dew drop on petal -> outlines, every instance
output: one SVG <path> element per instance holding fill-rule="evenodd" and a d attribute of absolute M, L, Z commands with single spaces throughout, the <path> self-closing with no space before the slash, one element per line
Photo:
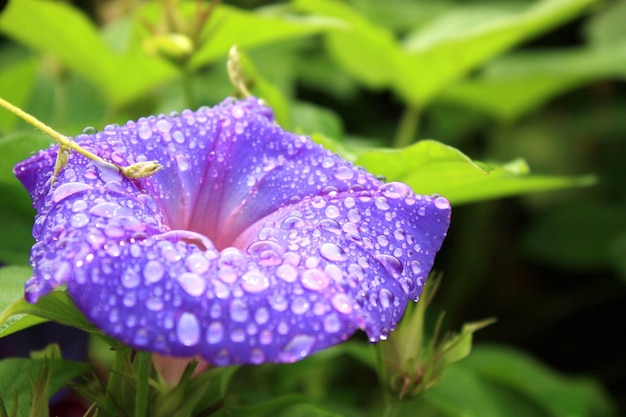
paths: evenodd
<path fill-rule="evenodd" d="M 145 303 L 147 308 L 152 311 L 160 311 L 164 308 L 164 303 L 162 299 L 158 297 L 151 297 L 147 299 Z"/>
<path fill-rule="evenodd" d="M 93 189 L 93 187 L 87 184 L 76 182 L 72 182 L 68 183 L 62 184 L 56 188 L 52 196 L 52 201 L 56 203 L 70 196 L 79 192 Z"/>
<path fill-rule="evenodd" d="M 158 130 L 163 133 L 166 133 L 170 131 L 171 127 L 171 125 L 168 120 L 164 119 L 161 119 L 157 121 L 156 126 L 157 130 Z"/>
<path fill-rule="evenodd" d="M 335 244 L 333 243 L 325 243 L 320 246 L 319 251 L 322 257 L 330 261 L 337 262 L 341 262 L 347 260 L 348 258 L 344 250 Z"/>
<path fill-rule="evenodd" d="M 175 159 L 178 169 L 183 172 L 188 170 L 189 166 L 189 165 L 188 161 L 186 157 L 182 155 L 176 155 Z"/>
<path fill-rule="evenodd" d="M 381 288 L 378 294 L 378 297 L 380 301 L 381 306 L 385 309 L 391 308 L 389 307 L 392 306 L 394 300 L 394 296 L 392 292 L 386 288 Z"/>
<path fill-rule="evenodd" d="M 323 322 L 324 330 L 329 333 L 335 333 L 339 330 L 341 326 L 341 322 L 336 314 L 330 314 L 325 317 Z"/>
<path fill-rule="evenodd" d="M 294 216 L 290 216 L 286 218 L 282 221 L 281 228 L 285 230 L 286 230 L 302 228 L 305 226 L 305 222 L 302 218 Z"/>
<path fill-rule="evenodd" d="M 279 356 L 281 361 L 290 363 L 305 358 L 312 350 L 315 343 L 315 337 L 308 335 L 297 335 L 287 342 L 280 352 Z"/>
<path fill-rule="evenodd" d="M 150 138 L 152 135 L 152 130 L 149 126 L 143 125 L 138 129 L 138 136 L 142 139 L 146 140 Z"/>
<path fill-rule="evenodd" d="M 277 268 L 276 273 L 277 277 L 289 283 L 293 282 L 297 279 L 298 273 L 297 269 L 293 266 L 289 264 L 285 263 L 286 264 L 281 265 Z"/>
<path fill-rule="evenodd" d="M 379 209 L 385 211 L 383 210 L 388 210 L 390 207 L 389 203 L 386 197 L 380 196 L 375 199 L 375 206 Z"/>
<path fill-rule="evenodd" d="M 325 210 L 325 214 L 328 218 L 333 219 L 339 217 L 340 213 L 339 209 L 335 206 L 333 205 L 329 205 L 331 206 L 327 206 Z"/>
<path fill-rule="evenodd" d="M 94 205 L 89 211 L 90 214 L 98 216 L 105 218 L 111 218 L 120 214 L 123 209 L 119 204 L 111 202 L 105 202 Z"/>
<path fill-rule="evenodd" d="M 259 241 L 255 242 L 248 247 L 247 252 L 254 257 L 255 257 L 260 265 L 269 266 L 274 266 L 282 263 L 282 255 L 284 251 L 281 245 L 275 242 L 265 240 L 267 241 Z"/>
<path fill-rule="evenodd" d="M 345 314 L 349 314 L 353 312 L 353 308 L 352 303 L 348 296 L 342 293 L 338 293 L 331 299 L 331 303 L 336 310 L 341 313 Z"/>
<path fill-rule="evenodd" d="M 180 317 L 177 322 L 176 327 L 176 335 L 178 339 L 183 345 L 188 346 L 192 346 L 197 345 L 200 339 L 200 331 L 201 331 L 199 322 L 197 318 L 194 314 L 185 312 Z"/>
<path fill-rule="evenodd" d="M 257 364 L 255 365 L 262 364 L 265 360 L 265 353 L 259 348 L 254 348 L 251 350 L 250 357 L 250 362 L 253 364 Z"/>
<path fill-rule="evenodd" d="M 73 215 L 72 214 L 70 222 L 73 228 L 81 228 L 85 226 L 89 223 L 89 218 L 86 214 L 82 213 L 77 213 Z"/>
<path fill-rule="evenodd" d="M 125 288 L 130 289 L 134 288 L 138 286 L 140 282 L 140 278 L 138 273 L 133 269 L 131 268 L 127 268 L 123 274 L 121 280 L 122 280 L 122 284 Z"/>
<path fill-rule="evenodd" d="M 206 287 L 206 283 L 204 279 L 200 276 L 196 274 L 187 272 L 180 274 L 177 278 L 179 283 L 184 290 L 190 295 L 194 297 L 198 297 L 202 295 L 205 291 Z"/>
<path fill-rule="evenodd" d="M 434 201 L 434 205 L 439 209 L 449 209 L 450 207 L 449 201 L 446 198 L 442 197 L 437 197 Z"/>
<path fill-rule="evenodd" d="M 330 279 L 327 274 L 323 271 L 317 268 L 312 268 L 314 269 L 309 269 L 303 272 L 301 279 L 302 285 L 306 288 L 315 291 L 321 291 L 327 288 L 330 282 Z"/>
<path fill-rule="evenodd" d="M 241 279 L 242 281 L 241 287 L 247 292 L 252 293 L 257 293 L 265 290 L 270 287 L 270 283 L 269 279 L 266 274 L 260 271 L 249 271 L 244 274 Z"/>
<path fill-rule="evenodd" d="M 333 174 L 336 179 L 343 180 L 348 180 L 352 179 L 354 175 L 354 171 L 350 168 L 346 166 L 340 166 L 335 170 L 334 174 Z"/>
<path fill-rule="evenodd" d="M 206 257 L 199 253 L 194 253 L 186 257 L 185 264 L 189 271 L 198 274 L 202 274 L 206 273 L 209 269 L 210 265 L 209 261 Z"/>
<path fill-rule="evenodd" d="M 403 266 L 401 262 L 396 257 L 389 255 L 385 254 L 381 254 L 376 256 L 376 257 L 390 274 L 394 277 L 397 277 L 402 274 L 403 270 Z"/>
<path fill-rule="evenodd" d="M 165 270 L 162 264 L 158 261 L 154 260 L 149 260 L 146 264 L 143 269 L 143 273 L 144 277 L 148 282 L 153 283 L 157 282 L 163 277 Z"/>
<path fill-rule="evenodd" d="M 244 322 L 248 319 L 249 313 L 248 308 L 246 304 L 243 300 L 239 299 L 234 299 L 230 304 L 229 309 L 229 313 L 233 321 L 238 322 Z"/>
<path fill-rule="evenodd" d="M 295 297 L 291 303 L 291 310 L 294 314 L 299 315 L 304 314 L 309 309 L 310 305 L 309 301 L 306 298 L 302 297 Z"/>
<path fill-rule="evenodd" d="M 255 322 L 260 325 L 262 325 L 266 323 L 269 319 L 269 313 L 268 309 L 264 307 L 261 307 L 256 310 L 254 317 Z"/>
<path fill-rule="evenodd" d="M 206 340 L 209 344 L 216 344 L 222 341 L 224 331 L 222 323 L 217 321 L 211 323 L 207 329 Z"/>
<path fill-rule="evenodd" d="M 380 187 L 380 190 L 384 196 L 389 198 L 396 199 L 412 194 L 412 189 L 406 184 L 399 182 L 390 182 Z"/>
<path fill-rule="evenodd" d="M 414 274 L 420 274 L 422 271 L 422 266 L 420 262 L 416 260 L 410 260 L 408 264 Z"/>

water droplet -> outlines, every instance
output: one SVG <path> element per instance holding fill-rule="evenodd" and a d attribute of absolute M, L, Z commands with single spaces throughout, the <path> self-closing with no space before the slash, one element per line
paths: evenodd
<path fill-rule="evenodd" d="M 203 255 L 199 253 L 193 253 L 186 258 L 185 263 L 186 267 L 192 272 L 198 274 L 202 274 L 206 273 L 209 269 L 210 265 L 209 260 Z"/>
<path fill-rule="evenodd" d="M 274 294 L 274 295 L 268 298 L 268 303 L 269 302 L 273 309 L 279 312 L 282 312 L 286 310 L 288 306 L 288 302 L 284 295 L 282 294 Z"/>
<path fill-rule="evenodd" d="M 339 217 L 340 213 L 339 209 L 335 206 L 333 205 L 329 205 L 331 206 L 326 207 L 325 212 L 326 217 L 331 218 L 329 219 L 334 219 L 338 217 Z"/>
<path fill-rule="evenodd" d="M 294 216 L 290 216 L 284 219 L 281 225 L 281 228 L 287 230 L 299 228 L 303 228 L 305 226 L 305 222 L 302 218 Z"/>
<path fill-rule="evenodd" d="M 88 205 L 86 201 L 82 200 L 76 200 L 72 205 L 72 209 L 71 207 L 72 212 L 77 213 L 81 212 L 87 209 Z"/>
<path fill-rule="evenodd" d="M 291 311 L 295 314 L 299 315 L 303 314 L 308 310 L 310 306 L 309 302 L 306 298 L 302 297 L 298 297 L 294 298 L 291 304 Z"/>
<path fill-rule="evenodd" d="M 96 205 L 92 207 L 89 211 L 89 213 L 98 216 L 106 218 L 111 218 L 117 215 L 122 214 L 126 209 L 122 208 L 119 204 L 112 202 L 104 202 Z"/>
<path fill-rule="evenodd" d="M 348 257 L 343 249 L 336 245 L 332 243 L 325 243 L 320 246 L 319 253 L 325 258 L 330 261 L 338 262 L 347 261 Z"/>
<path fill-rule="evenodd" d="M 71 220 L 70 222 L 73 228 L 81 228 L 86 226 L 89 222 L 89 216 L 83 213 L 78 213 L 71 216 Z"/>
<path fill-rule="evenodd" d="M 230 304 L 229 308 L 229 312 L 231 317 L 233 321 L 238 322 L 245 322 L 248 318 L 249 314 L 247 304 L 243 300 L 239 299 L 234 299 Z"/>
<path fill-rule="evenodd" d="M 315 196 L 311 202 L 311 205 L 315 208 L 320 209 L 325 207 L 326 206 L 326 202 L 324 198 L 320 196 Z"/>
<path fill-rule="evenodd" d="M 212 322 L 208 327 L 206 337 L 207 343 L 212 344 L 216 344 L 222 341 L 223 335 L 224 330 L 221 322 Z"/>
<path fill-rule="evenodd" d="M 267 241 L 259 241 L 255 242 L 248 247 L 247 251 L 251 256 L 255 257 L 260 265 L 269 266 L 274 266 L 282 263 L 282 255 L 284 251 L 281 245 L 275 242 L 265 240 Z"/>
<path fill-rule="evenodd" d="M 403 266 L 401 262 L 395 257 L 390 255 L 385 254 L 381 254 L 376 256 L 376 257 L 390 274 L 394 277 L 397 277 L 402 274 L 403 270 Z"/>
<path fill-rule="evenodd" d="M 156 123 L 156 127 L 160 132 L 165 133 L 169 132 L 171 128 L 171 125 L 167 119 L 159 119 Z"/>
<path fill-rule="evenodd" d="M 265 290 L 270 287 L 270 281 L 268 277 L 263 272 L 259 271 L 249 271 L 244 274 L 241 279 L 242 283 L 241 285 L 244 290 L 250 293 L 257 293 Z"/>
<path fill-rule="evenodd" d="M 280 361 L 290 363 L 294 362 L 303 358 L 310 354 L 313 349 L 315 342 L 315 337 L 308 335 L 297 335 L 290 340 L 282 349 L 279 355 Z"/>
<path fill-rule="evenodd" d="M 387 309 L 392 305 L 394 301 L 394 297 L 393 293 L 389 290 L 385 288 L 380 289 L 380 290 L 378 294 L 381 306 L 385 309 Z"/>
<path fill-rule="evenodd" d="M 244 329 L 243 328 L 239 328 L 231 331 L 230 336 L 231 341 L 237 343 L 243 342 L 245 340 L 246 334 Z"/>
<path fill-rule="evenodd" d="M 269 319 L 269 313 L 268 309 L 264 307 L 261 307 L 256 310 L 254 318 L 256 323 L 260 325 L 262 325 L 266 323 Z"/>
<path fill-rule="evenodd" d="M 352 314 L 353 310 L 352 302 L 346 294 L 340 293 L 336 293 L 331 300 L 332 306 L 339 312 L 345 314 Z"/>
<path fill-rule="evenodd" d="M 240 107 L 238 106 L 234 106 L 231 111 L 232 116 L 236 119 L 242 118 L 244 114 L 244 110 Z"/>
<path fill-rule="evenodd" d="M 317 268 L 305 270 L 302 276 L 301 281 L 303 286 L 308 289 L 315 291 L 321 291 L 327 288 L 330 282 L 330 279 L 326 273 Z"/>
<path fill-rule="evenodd" d="M 289 264 L 285 263 L 286 264 L 281 265 L 277 268 L 276 273 L 277 277 L 289 283 L 294 282 L 297 278 L 298 274 L 297 269 L 293 266 Z"/>
<path fill-rule="evenodd" d="M 380 187 L 380 191 L 381 191 L 383 195 L 389 198 L 396 199 L 412 194 L 412 189 L 406 184 L 399 182 L 390 182 Z"/>
<path fill-rule="evenodd" d="M 146 125 L 142 125 L 138 130 L 138 136 L 142 139 L 146 140 L 150 138 L 151 138 L 152 134 L 153 133 L 151 128 L 150 127 Z"/>
<path fill-rule="evenodd" d="M 383 197 L 384 196 L 380 196 L 375 199 L 375 204 L 378 209 L 383 210 L 388 210 L 390 207 L 387 198 Z"/>
<path fill-rule="evenodd" d="M 172 135 L 172 136 L 177 143 L 182 144 L 184 143 L 185 139 L 185 138 L 182 132 L 177 130 L 178 131 L 173 132 Z"/>
<path fill-rule="evenodd" d="M 190 295 L 194 297 L 198 297 L 202 295 L 206 289 L 206 283 L 204 279 L 198 275 L 193 273 L 188 272 L 184 272 L 177 277 L 179 283 L 184 290 Z"/>
<path fill-rule="evenodd" d="M 421 273 L 422 271 L 422 267 L 421 262 L 420 262 L 417 260 L 410 260 L 408 264 L 410 267 L 413 273 L 417 275 Z"/>
<path fill-rule="evenodd" d="M 335 333 L 339 330 L 341 326 L 341 322 L 336 314 L 330 314 L 325 317 L 323 322 L 324 330 L 329 333 Z"/>
<path fill-rule="evenodd" d="M 386 247 L 388 244 L 389 243 L 387 237 L 383 235 L 378 235 L 380 236 L 377 236 L 376 240 L 378 244 L 384 247 Z"/>
<path fill-rule="evenodd" d="M 253 364 L 257 364 L 255 365 L 262 364 L 265 360 L 265 353 L 259 348 L 254 348 L 251 350 L 250 357 L 250 362 Z"/>
<path fill-rule="evenodd" d="M 148 333 L 146 329 L 145 328 L 141 328 L 137 330 L 133 339 L 134 344 L 138 346 L 144 346 L 148 344 Z"/>
<path fill-rule="evenodd" d="M 159 261 L 153 260 L 149 260 L 146 264 L 143 269 L 143 273 L 144 277 L 148 282 L 153 283 L 158 282 L 163 276 L 165 271 L 163 265 Z"/>
<path fill-rule="evenodd" d="M 89 126 L 88 126 L 84 128 L 83 127 L 82 134 L 89 135 L 94 135 L 98 133 L 98 131 L 95 127 Z"/>
<path fill-rule="evenodd" d="M 125 288 L 130 289 L 134 288 L 138 286 L 140 282 L 140 278 L 138 273 L 133 269 L 131 268 L 127 268 L 124 273 L 123 273 L 121 278 L 122 284 Z"/>
<path fill-rule="evenodd" d="M 187 158 L 182 155 L 176 155 L 175 159 L 179 170 L 183 172 L 189 169 L 189 164 Z"/>
<path fill-rule="evenodd" d="M 361 216 L 358 210 L 354 209 L 352 209 L 347 213 L 347 217 L 350 222 L 357 223 L 361 220 Z"/>
<path fill-rule="evenodd" d="M 434 205 L 439 209 L 449 209 L 450 207 L 449 201 L 446 198 L 442 197 L 437 197 L 434 201 Z"/>
<path fill-rule="evenodd" d="M 319 228 L 332 233 L 336 235 L 341 235 L 341 229 L 339 225 L 335 220 L 329 219 L 322 219 L 315 225 Z"/>
<path fill-rule="evenodd" d="M 268 345 L 272 343 L 273 337 L 272 332 L 268 330 L 262 330 L 259 336 L 259 342 L 263 345 Z"/>
<path fill-rule="evenodd" d="M 201 331 L 199 322 L 197 318 L 194 314 L 190 313 L 183 313 L 178 320 L 176 330 L 176 334 L 178 339 L 183 345 L 188 346 L 192 346 L 197 345 L 200 339 L 200 331 Z"/>
<path fill-rule="evenodd" d="M 87 184 L 75 182 L 69 182 L 71 183 L 60 184 L 55 190 L 52 196 L 52 201 L 56 203 L 72 195 L 84 191 L 91 190 L 94 188 Z"/>
<path fill-rule="evenodd" d="M 350 168 L 346 166 L 339 166 L 334 173 L 334 177 L 337 179 L 342 180 L 348 180 L 352 179 L 354 175 L 354 171 Z"/>
<path fill-rule="evenodd" d="M 151 297 L 147 299 L 145 303 L 147 308 L 152 311 L 160 311 L 164 308 L 164 303 L 162 299 L 158 297 Z"/>

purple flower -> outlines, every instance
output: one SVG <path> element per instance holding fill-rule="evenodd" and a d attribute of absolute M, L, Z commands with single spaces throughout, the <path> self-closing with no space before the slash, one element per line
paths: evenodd
<path fill-rule="evenodd" d="M 143 118 L 122 126 L 107 126 L 101 133 L 74 138 L 84 148 L 121 166 L 152 160 L 162 162 L 164 169 L 145 179 L 129 179 L 112 169 L 72 152 L 67 163 L 53 183 L 51 178 L 58 147 L 52 147 L 17 165 L 14 172 L 31 194 L 37 212 L 33 232 L 36 241 L 31 254 L 34 275 L 26 284 L 26 298 L 31 302 L 64 283 L 80 310 L 101 330 L 133 347 L 172 356 L 201 356 L 214 365 L 294 361 L 347 339 L 358 329 L 364 330 L 372 342 L 385 339 L 402 316 L 408 300 L 417 300 L 449 226 L 450 206 L 445 198 L 416 195 L 403 183 L 385 183 L 312 142 L 309 138 L 286 132 L 275 124 L 271 110 L 252 97 L 242 101 L 227 100 L 218 106 L 164 116 Z"/>

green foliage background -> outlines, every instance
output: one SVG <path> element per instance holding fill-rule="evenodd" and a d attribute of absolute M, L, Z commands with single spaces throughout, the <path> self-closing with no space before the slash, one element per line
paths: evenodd
<path fill-rule="evenodd" d="M 446 310 L 444 329 L 459 329 L 464 322 L 497 315 L 499 322 L 478 333 L 471 356 L 446 368 L 438 384 L 417 399 L 400 401 L 393 412 L 403 416 L 610 416 L 626 410 L 626 346 L 623 341 L 626 293 L 626 27 L 626 0 L 475 0 L 295 0 L 287 2 L 235 1 L 221 3 L 198 31 L 191 24 L 198 15 L 195 2 L 83 1 L 11 0 L 0 18 L 0 95 L 67 135 L 151 114 L 215 104 L 235 92 L 226 74 L 226 57 L 233 43 L 241 50 L 245 78 L 253 92 L 270 102 L 282 127 L 310 135 L 337 152 L 387 179 L 408 182 L 416 192 L 444 194 L 454 207 L 452 229 L 435 266 L 445 277 L 425 323 L 432 329 L 438 311 Z M 243 367 L 232 378 L 229 390 L 231 415 L 330 416 L 380 416 L 384 401 L 367 345 L 359 338 L 293 365 Z M 1 337 L 49 318 L 95 332 L 77 317 L 62 294 L 50 300 L 52 310 L 32 308 L 18 300 L 27 276 L 33 211 L 26 193 L 12 175 L 12 166 L 50 141 L 7 112 L 0 112 L 0 261 L 8 267 L 0 268 Z"/>

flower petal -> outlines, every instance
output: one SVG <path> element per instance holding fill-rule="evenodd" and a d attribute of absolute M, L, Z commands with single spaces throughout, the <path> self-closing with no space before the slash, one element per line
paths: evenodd
<path fill-rule="evenodd" d="M 305 138 L 284 131 L 273 123 L 271 111 L 253 98 L 242 101 L 228 100 L 218 107 L 174 115 L 147 118 L 121 126 L 110 126 L 96 135 L 81 135 L 75 140 L 91 151 L 122 166 L 156 158 L 166 168 L 147 179 L 132 180 L 73 153 L 55 183 L 50 183 L 56 148 L 49 149 L 15 167 L 16 174 L 31 193 L 38 213 L 33 231 L 36 242 L 31 253 L 34 275 L 25 286 L 29 302 L 64 283 L 79 307 L 100 329 L 133 347 L 175 356 L 201 355 L 213 364 L 291 362 L 347 339 L 358 327 L 366 331 L 371 341 L 383 340 L 402 316 L 408 299 L 417 300 L 449 224 L 450 206 L 444 198 L 415 196 L 406 184 L 384 183 Z"/>

